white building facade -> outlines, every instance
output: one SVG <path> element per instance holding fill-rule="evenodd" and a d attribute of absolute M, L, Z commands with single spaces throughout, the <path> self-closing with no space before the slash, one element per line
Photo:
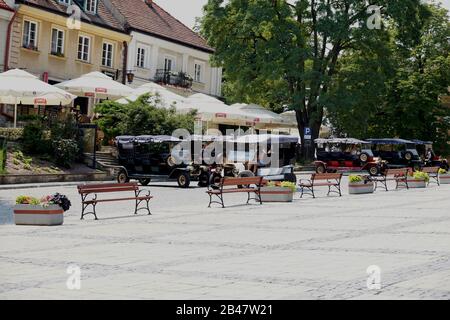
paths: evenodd
<path fill-rule="evenodd" d="M 127 67 L 134 75 L 132 86 L 136 87 L 151 81 L 158 81 L 163 72 L 185 73 L 192 78 L 192 91 L 220 97 L 221 96 L 222 76 L 222 69 L 211 66 L 210 59 L 211 52 L 204 51 L 180 44 L 155 37 L 136 31 L 131 32 L 132 39 L 129 46 L 128 53 Z"/>

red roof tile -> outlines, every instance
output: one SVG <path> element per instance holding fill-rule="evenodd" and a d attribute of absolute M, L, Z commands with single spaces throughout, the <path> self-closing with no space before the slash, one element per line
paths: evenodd
<path fill-rule="evenodd" d="M 152 35 L 166 40 L 183 44 L 201 50 L 209 52 L 213 52 L 215 50 L 209 46 L 204 39 L 181 22 L 172 16 L 153 1 L 152 5 L 147 4 L 144 0 L 110 0 L 112 3 L 126 19 L 131 29 Z"/>
<path fill-rule="evenodd" d="M 98 6 L 98 10 L 97 14 L 90 14 L 82 11 L 82 21 L 90 23 L 107 28 L 114 29 L 121 31 L 125 31 L 124 27 L 120 23 L 105 6 L 103 0 L 99 0 Z M 66 15 L 67 6 L 63 4 L 59 4 L 57 0 L 20 0 L 17 2 L 27 5 L 38 7 L 52 11 L 58 14 Z"/>
<path fill-rule="evenodd" d="M 3 0 L 0 0 L 0 9 L 4 9 L 6 10 L 13 11 L 13 9 L 6 4 Z"/>

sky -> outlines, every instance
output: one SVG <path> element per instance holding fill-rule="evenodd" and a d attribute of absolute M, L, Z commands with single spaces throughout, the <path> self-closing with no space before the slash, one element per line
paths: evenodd
<path fill-rule="evenodd" d="M 191 28 L 195 25 L 195 18 L 202 16 L 202 8 L 207 2 L 207 0 L 155 0 L 155 2 L 175 17 Z M 450 0 L 441 0 L 445 7 L 450 10 Z"/>

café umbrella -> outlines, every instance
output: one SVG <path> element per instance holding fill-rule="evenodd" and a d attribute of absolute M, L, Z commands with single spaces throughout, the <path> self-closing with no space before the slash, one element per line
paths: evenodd
<path fill-rule="evenodd" d="M 80 77 L 57 84 L 56 86 L 77 96 L 92 98 L 95 104 L 96 99 L 109 99 L 114 100 L 131 95 L 133 93 L 133 89 L 114 80 L 108 76 L 100 72 L 91 72 Z"/>
<path fill-rule="evenodd" d="M 75 96 L 61 89 L 40 80 L 35 76 L 23 70 L 17 69 L 13 69 L 0 74 L 0 103 L 14 105 L 14 129 L 17 125 L 17 104 L 30 105 L 67 105 L 71 103 L 75 97 Z"/>

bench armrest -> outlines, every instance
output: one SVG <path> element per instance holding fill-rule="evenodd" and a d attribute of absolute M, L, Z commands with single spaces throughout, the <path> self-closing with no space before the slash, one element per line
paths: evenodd
<path fill-rule="evenodd" d="M 308 184 L 312 185 L 312 180 L 310 179 L 299 179 L 299 185 L 303 184 L 305 182 L 310 183 Z"/>
<path fill-rule="evenodd" d="M 148 193 L 144 196 L 150 197 L 148 196 L 151 196 L 151 191 L 147 189 L 140 189 L 142 190 L 138 190 L 136 194 L 137 198 L 138 197 L 140 196 L 142 192 L 146 192 Z"/>

